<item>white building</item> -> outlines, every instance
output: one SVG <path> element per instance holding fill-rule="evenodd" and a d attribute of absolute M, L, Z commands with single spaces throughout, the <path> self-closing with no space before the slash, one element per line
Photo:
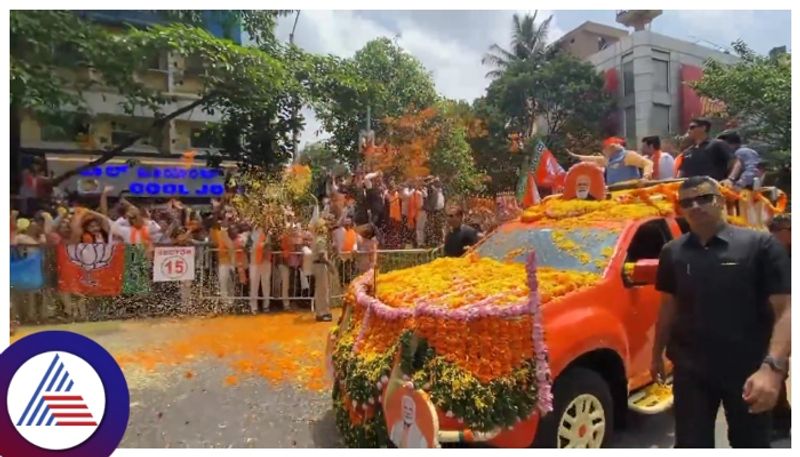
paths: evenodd
<path fill-rule="evenodd" d="M 629 34 L 621 35 L 622 30 L 587 22 L 565 35 L 557 44 L 563 49 L 593 64 L 606 77 L 606 87 L 616 93 L 619 109 L 619 134 L 624 136 L 630 145 L 638 145 L 643 137 L 651 135 L 672 136 L 684 132 L 691 117 L 711 114 L 716 105 L 699 97 L 686 83 L 699 79 L 706 60 L 710 58 L 729 64 L 738 60 L 735 56 L 689 42 L 654 33 L 648 30 L 648 22 L 661 11 L 620 11 L 617 20 L 638 29 Z M 574 53 L 572 49 L 584 50 L 593 45 L 600 49 L 587 57 L 584 53 Z M 629 17 L 632 13 L 644 14 L 646 20 L 631 21 Z M 574 42 L 564 42 L 565 36 Z M 587 43 L 578 43 L 573 40 L 582 40 Z"/>

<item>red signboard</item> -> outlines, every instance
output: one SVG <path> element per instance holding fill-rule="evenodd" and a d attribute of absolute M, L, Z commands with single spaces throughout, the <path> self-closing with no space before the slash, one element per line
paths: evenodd
<path fill-rule="evenodd" d="M 719 115 L 725 112 L 725 105 L 720 101 L 699 96 L 689 84 L 702 78 L 703 76 L 703 70 L 698 67 L 685 64 L 681 66 L 680 74 L 681 84 L 681 125 L 682 131 L 686 130 L 692 118 L 700 116 L 712 116 Z"/>

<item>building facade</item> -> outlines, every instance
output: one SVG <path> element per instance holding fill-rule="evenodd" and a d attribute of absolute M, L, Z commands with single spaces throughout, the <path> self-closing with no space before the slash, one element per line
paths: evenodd
<path fill-rule="evenodd" d="M 698 96 L 688 83 L 702 78 L 704 62 L 711 58 L 727 64 L 735 63 L 737 58 L 732 55 L 692 43 L 651 32 L 645 28 L 629 34 L 623 30 L 587 22 L 565 35 L 557 43 L 562 49 L 590 63 L 603 73 L 606 81 L 606 89 L 615 94 L 618 104 L 619 134 L 625 137 L 629 145 L 638 145 L 643 137 L 653 135 L 668 137 L 684 133 L 691 117 L 713 114 L 720 106 Z M 594 45 L 598 50 L 587 55 Z"/>
<path fill-rule="evenodd" d="M 52 125 L 38 119 L 29 113 L 22 113 L 20 133 L 22 150 L 25 155 L 44 157 L 49 171 L 56 176 L 97 158 L 104 150 L 121 143 L 132 135 L 148 134 L 106 165 L 118 168 L 135 158 L 140 167 L 160 168 L 183 165 L 182 156 L 187 150 L 195 151 L 197 157 L 219 154 L 219 150 L 213 147 L 204 132 L 209 123 L 220 122 L 220 114 L 208 114 L 198 107 L 172 120 L 159 132 L 148 133 L 154 119 L 154 112 L 144 107 L 136 107 L 132 115 L 125 112 L 120 103 L 124 99 L 110 88 L 95 83 L 90 91 L 84 92 L 89 114 L 85 116 L 76 115 L 65 125 Z M 162 107 L 162 112 L 168 113 L 181 108 L 197 100 L 203 87 L 199 76 L 203 70 L 201 62 L 192 56 L 163 54 L 151 56 L 150 67 L 134 76 L 147 87 L 159 91 L 174 101 Z M 165 22 L 163 17 L 153 11 L 83 11 L 79 14 L 112 30 L 120 30 L 128 26 L 144 27 Z M 213 35 L 241 43 L 241 28 L 220 25 L 211 14 L 207 19 L 208 29 Z M 69 80 L 86 81 L 93 78 L 92 70 L 71 68 L 59 70 Z M 81 177 L 74 177 L 61 186 L 67 191 L 76 190 Z M 114 182 L 115 192 L 131 189 Z M 106 182 L 105 166 L 97 177 Z"/>
<path fill-rule="evenodd" d="M 554 46 L 582 60 L 584 60 L 618 42 L 623 38 L 628 36 L 628 32 L 625 30 L 589 21 L 587 21 L 564 35 L 555 42 Z"/>

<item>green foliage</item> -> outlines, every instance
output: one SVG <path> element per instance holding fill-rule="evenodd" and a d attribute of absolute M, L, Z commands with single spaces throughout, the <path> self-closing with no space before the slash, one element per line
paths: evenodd
<path fill-rule="evenodd" d="M 312 169 L 312 189 L 316 190 L 321 188 L 324 184 L 328 171 L 337 176 L 343 175 L 348 171 L 348 167 L 337 158 L 333 150 L 324 142 L 316 142 L 305 147 L 302 152 L 300 159 L 300 164 L 307 165 Z"/>
<path fill-rule="evenodd" d="M 474 104 L 474 110 L 476 114 L 484 123 L 488 132 L 485 136 L 473 138 L 469 140 L 473 152 L 473 156 L 477 169 L 489 177 L 488 190 L 493 193 L 515 189 L 517 178 L 517 172 L 524 158 L 521 153 L 510 153 L 508 136 L 510 132 L 506 127 L 508 116 L 495 100 L 491 100 L 486 96 L 476 100 Z"/>
<path fill-rule="evenodd" d="M 69 116 L 70 111 L 87 112 L 87 106 L 82 94 L 89 89 L 119 94 L 123 111 L 130 115 L 140 108 L 148 109 L 155 113 L 152 131 L 163 127 L 167 121 L 195 108 L 222 115 L 222 123 L 209 127 L 209 132 L 233 159 L 274 169 L 293 155 L 291 133 L 303 125 L 303 117 L 294 115 L 293 108 L 307 104 L 323 110 L 329 109 L 331 91 L 346 98 L 363 89 L 357 82 L 352 66 L 342 64 L 341 59 L 304 53 L 297 48 L 280 45 L 272 36 L 276 18 L 285 12 L 246 11 L 214 12 L 230 22 L 240 21 L 261 47 L 242 47 L 229 40 L 214 37 L 200 26 L 205 24 L 207 13 L 200 11 L 163 12 L 166 18 L 177 22 L 140 29 L 128 27 L 120 33 L 114 33 L 69 11 L 14 11 L 11 15 L 12 32 L 11 79 L 12 106 L 19 110 L 28 110 L 41 119 L 53 120 Z M 177 100 L 170 94 L 147 86 L 138 76 L 144 72 L 153 56 L 166 54 L 195 58 L 202 62 L 202 72 L 193 76 L 202 81 L 195 100 L 176 105 Z M 91 165 L 101 164 L 134 143 L 135 139 L 128 144 L 116 145 Z M 66 48 L 70 58 L 60 58 Z"/>
<path fill-rule="evenodd" d="M 614 109 L 613 99 L 603 89 L 603 79 L 591 65 L 568 55 L 559 55 L 545 61 L 541 60 L 518 61 L 509 65 L 505 72 L 490 84 L 485 97 L 476 101 L 475 109 L 486 122 L 489 133 L 488 138 L 472 142 L 476 160 L 480 169 L 492 177 L 492 191 L 510 190 L 514 188 L 518 175 L 517 171 L 534 143 L 535 122 L 540 128 L 538 133 L 563 165 L 568 162 L 563 150 L 574 138 L 585 142 L 587 137 L 601 137 L 603 128 L 603 120 Z M 509 137 L 513 134 L 519 135 L 526 147 L 522 152 L 510 153 Z"/>
<path fill-rule="evenodd" d="M 418 60 L 387 38 L 380 38 L 369 42 L 350 59 L 338 62 L 330 68 L 342 73 L 341 83 L 321 84 L 319 90 L 328 94 L 331 103 L 313 107 L 324 129 L 332 134 L 331 145 L 338 155 L 353 166 L 361 160 L 357 144 L 360 131 L 365 128 L 367 107 L 371 107 L 371 126 L 376 132 L 376 137 L 381 138 L 381 119 L 388 117 L 399 117 L 409 109 L 421 109 L 433 105 L 438 98 L 431 75 Z"/>
<path fill-rule="evenodd" d="M 463 119 L 456 113 L 443 108 L 439 113 L 440 128 L 438 141 L 429 158 L 429 167 L 432 175 L 440 177 L 446 194 L 450 196 L 475 194 L 481 191 L 483 187 L 481 180 L 482 174 L 477 171 L 473 157 L 472 150 L 467 140 L 467 128 L 463 123 Z"/>
<path fill-rule="evenodd" d="M 761 56 L 756 54 L 742 41 L 733 42 L 733 47 L 740 60 L 732 65 L 726 65 L 714 60 L 707 61 L 703 78 L 695 83 L 694 87 L 699 94 L 725 103 L 727 115 L 737 120 L 746 141 L 763 143 L 771 149 L 778 151 L 789 151 L 791 147 L 791 55 L 784 52 L 773 52 L 771 56 Z M 788 161 L 788 154 L 779 154 L 775 157 Z"/>

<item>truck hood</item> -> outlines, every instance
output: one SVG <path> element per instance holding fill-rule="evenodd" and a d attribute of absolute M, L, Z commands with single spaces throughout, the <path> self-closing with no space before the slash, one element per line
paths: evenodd
<path fill-rule="evenodd" d="M 422 304 L 451 309 L 456 309 L 478 303 L 491 304 L 502 307 L 524 303 L 530 298 L 525 265 L 518 263 L 506 263 L 487 258 L 479 258 L 475 254 L 459 258 L 442 258 L 423 265 L 378 275 L 376 279 L 376 297 L 386 305 L 396 308 L 413 308 Z M 559 270 L 545 267 L 537 268 L 538 290 L 542 304 L 572 292 L 590 287 L 600 281 L 601 276 L 593 273 Z"/>

